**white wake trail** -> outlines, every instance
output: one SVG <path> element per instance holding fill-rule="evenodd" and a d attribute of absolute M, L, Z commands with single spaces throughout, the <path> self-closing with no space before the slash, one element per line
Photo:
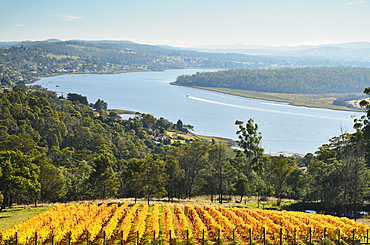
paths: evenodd
<path fill-rule="evenodd" d="M 190 99 L 196 100 L 209 103 L 221 105 L 238 108 L 251 110 L 267 112 L 274 113 L 282 114 L 299 116 L 316 118 L 329 119 L 333 120 L 352 121 L 352 119 L 339 118 L 323 116 L 306 114 L 300 113 L 289 112 L 272 110 L 266 109 L 256 108 L 238 105 L 226 103 L 202 98 L 195 97 L 193 96 L 187 95 L 186 97 Z"/>

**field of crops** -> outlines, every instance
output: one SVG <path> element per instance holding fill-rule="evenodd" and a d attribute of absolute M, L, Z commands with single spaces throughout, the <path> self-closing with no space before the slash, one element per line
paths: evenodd
<path fill-rule="evenodd" d="M 280 211 L 202 206 L 159 205 L 133 204 L 125 203 L 121 205 L 95 204 L 61 205 L 35 216 L 24 222 L 0 232 L 0 244 L 352 244 L 356 240 L 368 242 L 369 226 L 357 223 L 346 218 L 341 218 L 325 215 Z"/>

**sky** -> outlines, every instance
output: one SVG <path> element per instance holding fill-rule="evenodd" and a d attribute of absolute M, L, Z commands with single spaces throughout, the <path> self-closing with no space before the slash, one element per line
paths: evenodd
<path fill-rule="evenodd" d="M 62 40 L 126 40 L 144 44 L 161 45 L 168 45 L 176 47 L 188 47 L 208 45 L 232 45 L 236 44 L 255 45 L 284 46 L 314 45 L 336 43 L 370 41 L 370 0 L 215 0 L 0 0 L 0 41 L 34 41 L 54 38 Z"/>

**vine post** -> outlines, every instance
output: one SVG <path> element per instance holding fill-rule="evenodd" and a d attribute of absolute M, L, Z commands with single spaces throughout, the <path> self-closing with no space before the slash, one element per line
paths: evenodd
<path fill-rule="evenodd" d="M 250 245 L 252 245 L 252 228 L 249 228 L 249 239 Z"/>
<path fill-rule="evenodd" d="M 338 229 L 338 245 L 340 245 L 341 241 L 341 232 L 339 228 Z"/>
<path fill-rule="evenodd" d="M 54 230 L 52 230 L 51 235 L 51 245 L 54 245 Z"/>
<path fill-rule="evenodd" d="M 281 227 L 279 233 L 279 237 L 280 243 L 278 244 L 282 245 L 283 243 L 283 230 Z"/>
<path fill-rule="evenodd" d="M 70 231 L 68 236 L 68 240 L 67 245 L 70 245 L 71 243 L 71 241 L 72 231 Z"/>
<path fill-rule="evenodd" d="M 124 233 L 123 235 L 123 230 L 121 230 L 120 244 L 121 245 L 125 244 L 124 243 L 123 238 Z"/>
<path fill-rule="evenodd" d="M 35 233 L 34 244 L 37 245 L 38 235 L 36 231 Z"/>
<path fill-rule="evenodd" d="M 205 243 L 205 232 L 203 228 L 202 230 L 202 245 L 206 244 Z"/>
<path fill-rule="evenodd" d="M 295 226 L 294 230 L 293 239 L 293 244 L 296 245 L 297 243 L 297 230 Z"/>

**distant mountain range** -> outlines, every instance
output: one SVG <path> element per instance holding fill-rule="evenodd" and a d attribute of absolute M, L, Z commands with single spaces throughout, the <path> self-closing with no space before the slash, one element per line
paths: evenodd
<path fill-rule="evenodd" d="M 325 58 L 355 61 L 370 61 L 370 42 L 350 42 L 346 43 L 329 44 L 319 45 L 303 45 L 294 47 L 288 46 L 277 46 L 255 45 L 233 44 L 235 45 L 216 45 L 196 46 L 189 48 L 179 48 L 166 45 L 142 45 L 145 46 L 149 46 L 173 50 L 187 50 L 211 53 L 233 53 L 251 55 L 289 56 L 290 57 L 306 57 Z M 130 41 L 122 41 L 100 40 L 95 41 L 73 40 L 71 41 L 75 41 L 93 43 L 104 43 L 133 45 L 138 44 Z M 6 48 L 16 46 L 28 45 L 36 42 L 33 41 L 25 41 L 19 42 L 13 41 L 15 42 L 0 42 L 0 48 Z M 62 42 L 62 40 L 56 39 L 50 39 L 43 41 L 39 41 L 45 43 Z"/>
<path fill-rule="evenodd" d="M 304 45 L 295 47 L 283 46 L 273 47 L 275 46 L 251 45 L 236 44 L 234 45 L 217 45 L 197 46 L 189 49 L 203 52 L 222 53 L 233 53 L 253 55 L 267 55 L 282 56 L 305 57 L 322 57 L 349 60 L 366 61 L 370 61 L 370 42 L 350 42 L 348 43 L 329 44 L 321 45 Z"/>
<path fill-rule="evenodd" d="M 130 41 L 98 40 L 91 41 L 81 40 L 76 40 L 64 41 L 57 39 L 50 39 L 42 41 L 0 42 L 0 49 L 15 47 L 30 47 L 47 48 L 48 52 L 55 53 L 54 47 L 58 49 L 59 54 L 66 54 L 86 57 L 96 53 L 97 49 L 91 49 L 93 46 L 104 52 L 115 52 L 117 57 L 126 59 L 127 55 L 134 55 L 132 52 L 122 57 L 122 50 L 130 50 L 147 58 L 151 55 L 163 57 L 166 56 L 178 56 L 196 59 L 208 60 L 208 64 L 202 64 L 202 66 L 222 68 L 243 68 L 241 67 L 256 68 L 287 67 L 324 66 L 353 66 L 370 67 L 370 42 L 353 42 L 312 46 L 306 45 L 294 47 L 285 46 L 273 47 L 275 46 L 252 45 L 234 44 L 236 45 L 214 45 L 200 46 L 189 48 L 172 47 L 167 45 L 154 45 L 140 44 Z M 81 46 L 87 45 L 88 48 L 73 50 L 73 43 L 77 43 Z M 170 67 L 173 68 L 179 68 L 178 64 Z M 106 57 L 96 57 L 99 59 L 106 59 Z M 185 66 L 193 65 L 183 62 Z"/>

